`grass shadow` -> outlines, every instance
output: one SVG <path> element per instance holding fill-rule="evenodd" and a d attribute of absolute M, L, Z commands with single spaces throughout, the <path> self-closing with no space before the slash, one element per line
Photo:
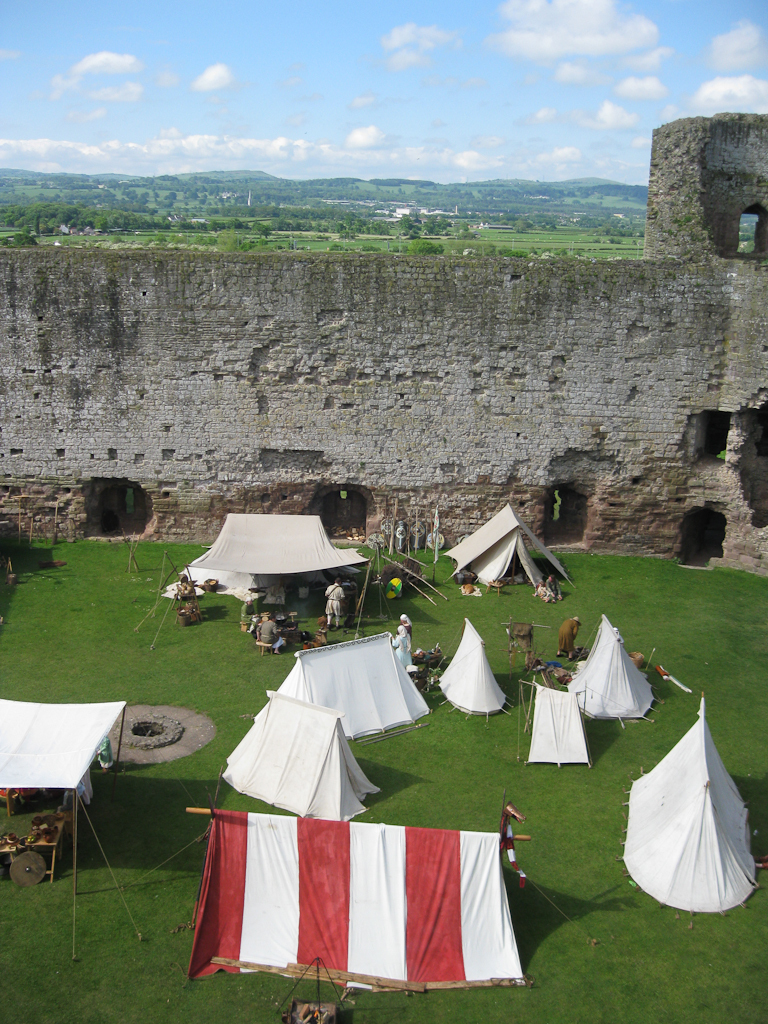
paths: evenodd
<path fill-rule="evenodd" d="M 596 938 L 586 921 L 595 912 L 622 913 L 632 908 L 634 903 L 631 895 L 613 895 L 623 888 L 620 882 L 588 899 L 583 899 L 536 884 L 527 879 L 525 889 L 520 889 L 516 874 L 504 864 L 504 879 L 523 970 L 527 968 L 537 949 L 552 933 L 569 924 L 575 924 L 583 931 L 586 941 Z"/>
<path fill-rule="evenodd" d="M 593 766 L 598 763 L 620 736 L 622 731 L 620 723 L 614 719 L 605 720 L 584 718 L 584 722 L 589 750 Z"/>
<path fill-rule="evenodd" d="M 366 797 L 364 802 L 369 809 L 377 804 L 386 801 L 396 793 L 416 785 L 428 782 L 423 777 L 370 760 L 356 752 L 356 759 L 361 769 L 369 780 L 380 788 L 380 792 Z M 393 737 L 393 741 L 397 742 L 397 737 Z"/>

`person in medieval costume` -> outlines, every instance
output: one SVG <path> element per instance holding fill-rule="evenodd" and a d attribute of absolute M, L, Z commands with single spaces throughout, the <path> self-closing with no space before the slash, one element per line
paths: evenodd
<path fill-rule="evenodd" d="M 407 668 L 412 665 L 411 648 L 411 644 L 407 629 L 402 623 L 397 628 L 397 634 L 393 637 L 392 642 L 396 655 L 404 667 Z"/>
<path fill-rule="evenodd" d="M 329 629 L 339 628 L 341 620 L 342 610 L 342 602 L 345 598 L 345 594 L 341 583 L 341 579 L 337 577 L 334 583 L 327 588 L 325 592 L 326 602 L 326 610 L 325 612 Z M 335 616 L 335 626 L 332 625 L 332 620 Z"/>
<path fill-rule="evenodd" d="M 566 619 L 562 624 L 559 630 L 558 637 L 558 655 L 565 654 L 572 658 L 574 652 L 576 637 L 581 623 L 577 615 L 572 618 Z"/>
<path fill-rule="evenodd" d="M 114 761 L 112 747 L 108 734 L 103 740 L 99 747 L 97 756 L 99 764 L 104 773 L 113 765 Z"/>
<path fill-rule="evenodd" d="M 400 615 L 400 623 L 405 626 L 407 632 L 410 640 L 412 641 L 412 621 L 407 614 L 404 613 Z"/>

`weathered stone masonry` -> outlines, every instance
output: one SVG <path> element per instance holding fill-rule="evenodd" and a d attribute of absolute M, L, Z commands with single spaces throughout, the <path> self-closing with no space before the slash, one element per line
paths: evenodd
<path fill-rule="evenodd" d="M 530 523 L 551 539 L 597 550 L 672 556 L 686 544 L 685 515 L 725 515 L 724 562 L 768 573 L 768 269 L 758 260 L 712 258 L 698 264 L 669 258 L 607 264 L 572 261 L 282 254 L 240 255 L 45 249 L 4 251 L 0 257 L 0 518 L 7 536 L 22 530 L 50 536 L 57 513 L 60 533 L 72 537 L 138 529 L 147 536 L 211 541 L 228 511 L 327 512 L 344 489 L 371 531 L 394 507 L 421 516 L 439 500 L 444 529 L 450 540 L 474 528 L 507 499 L 522 507 Z M 556 490 L 562 501 L 560 522 L 550 519 Z"/>

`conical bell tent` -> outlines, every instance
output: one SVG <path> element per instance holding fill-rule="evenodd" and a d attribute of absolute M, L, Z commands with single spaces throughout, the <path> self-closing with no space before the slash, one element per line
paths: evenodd
<path fill-rule="evenodd" d="M 440 681 L 440 686 L 448 701 L 457 708 L 471 714 L 494 714 L 502 711 L 506 696 L 497 684 L 486 655 L 484 642 L 469 620 L 465 618 L 462 638 L 457 651 Z"/>
<path fill-rule="evenodd" d="M 592 718 L 642 718 L 649 709 L 654 699 L 651 686 L 629 657 L 617 632 L 604 614 L 586 663 L 568 686 L 569 692 L 583 694 L 582 708 Z"/>
<path fill-rule="evenodd" d="M 629 814 L 624 860 L 630 875 L 644 891 L 663 904 L 692 912 L 723 912 L 743 902 L 755 888 L 755 864 L 751 855 L 747 810 L 716 749 L 705 718 L 705 703 L 702 696 L 698 721 L 654 769 L 634 782 L 630 793 Z"/>

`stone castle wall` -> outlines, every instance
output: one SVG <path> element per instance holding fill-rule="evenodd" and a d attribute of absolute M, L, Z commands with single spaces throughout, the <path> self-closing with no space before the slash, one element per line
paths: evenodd
<path fill-rule="evenodd" d="M 319 512 L 326 497 L 352 491 L 364 505 L 368 533 L 394 511 L 423 516 L 439 501 L 444 531 L 450 541 L 470 531 L 510 499 L 545 538 L 594 550 L 672 556 L 680 552 L 682 519 L 693 509 L 708 508 L 726 515 L 724 562 L 768 572 L 768 441 L 763 445 L 768 384 L 768 269 L 756 261 L 712 259 L 700 264 L 667 259 L 613 263 L 300 254 L 230 255 L 142 251 L 127 253 L 49 248 L 0 252 L 0 532 L 51 535 L 56 520 L 60 534 L 73 537 L 104 532 L 104 509 L 116 507 L 122 529 L 160 538 L 212 540 L 228 511 Z M 731 413 L 725 461 L 716 458 L 707 443 L 716 412 Z M 561 522 L 551 520 L 556 490 L 563 502 Z"/>

